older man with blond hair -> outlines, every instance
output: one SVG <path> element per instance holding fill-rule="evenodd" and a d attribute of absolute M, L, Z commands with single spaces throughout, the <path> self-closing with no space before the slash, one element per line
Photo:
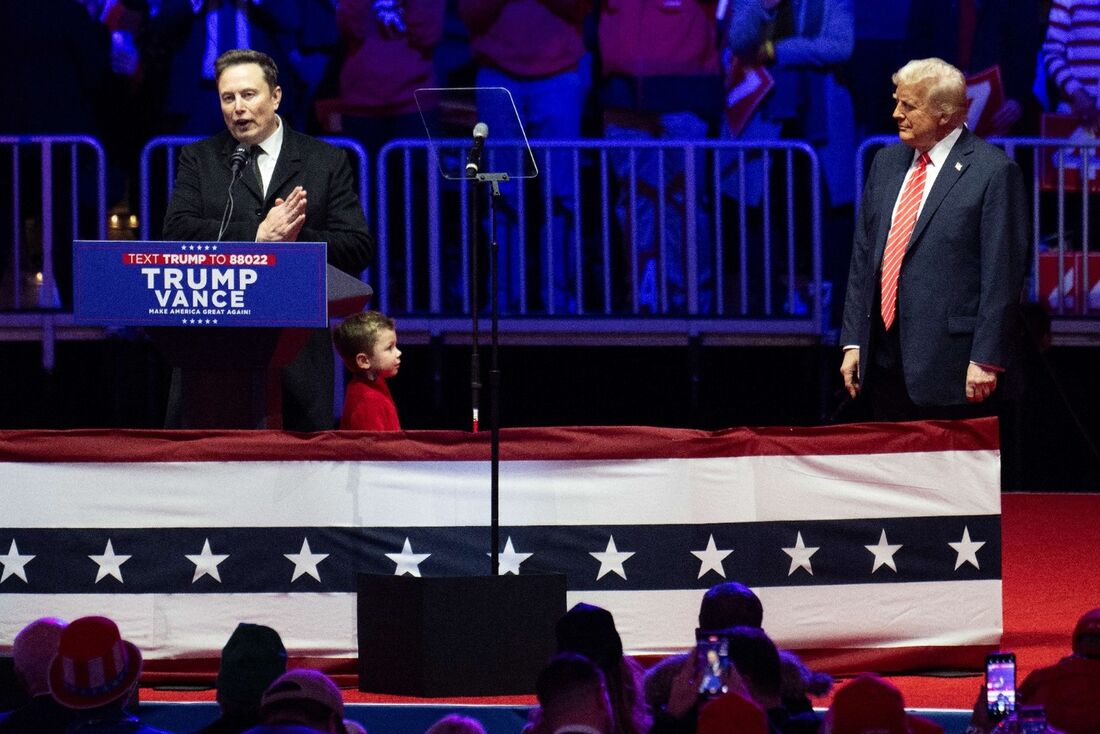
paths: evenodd
<path fill-rule="evenodd" d="M 1017 391 L 1017 351 L 1012 328 L 1024 281 L 1028 248 L 1028 205 L 1021 169 L 999 149 L 974 136 L 964 125 L 968 108 L 965 80 L 959 70 L 938 58 L 910 61 L 893 76 L 895 107 L 900 143 L 880 150 L 871 164 L 856 225 L 841 338 L 845 350 L 840 372 L 850 396 L 867 395 L 872 416 L 878 420 L 950 419 L 994 414 L 999 400 Z"/>

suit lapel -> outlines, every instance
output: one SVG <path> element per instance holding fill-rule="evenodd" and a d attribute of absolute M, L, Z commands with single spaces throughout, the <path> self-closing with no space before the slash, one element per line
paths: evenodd
<path fill-rule="evenodd" d="M 286 126 L 284 120 L 284 134 L 282 147 L 267 189 L 267 199 L 272 199 L 275 195 L 284 196 L 280 192 L 287 182 L 300 174 L 302 169 L 301 151 L 298 142 L 296 133 Z"/>
<path fill-rule="evenodd" d="M 969 165 L 968 157 L 974 151 L 973 137 L 965 127 L 962 134 L 956 142 L 944 162 L 943 167 L 937 174 L 935 181 L 918 219 L 906 253 L 916 246 L 935 213 L 953 187 L 965 173 Z"/>

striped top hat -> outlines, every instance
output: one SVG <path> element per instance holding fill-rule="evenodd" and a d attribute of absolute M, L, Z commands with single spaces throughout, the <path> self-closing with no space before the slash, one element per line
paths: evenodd
<path fill-rule="evenodd" d="M 51 695 L 62 705 L 71 709 L 88 709 L 102 706 L 128 695 L 139 674 L 142 663 L 141 653 L 135 645 L 122 639 L 116 624 L 108 618 L 92 616 L 78 619 L 70 623 L 61 634 L 58 651 L 50 666 L 49 679 Z"/>

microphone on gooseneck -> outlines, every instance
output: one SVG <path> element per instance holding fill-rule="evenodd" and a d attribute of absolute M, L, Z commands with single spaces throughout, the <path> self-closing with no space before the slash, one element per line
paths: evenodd
<path fill-rule="evenodd" d="M 243 144 L 239 144 L 232 153 L 229 159 L 231 170 L 231 178 L 227 194 L 227 199 L 219 229 L 217 239 L 220 243 L 232 218 L 234 208 L 233 185 L 240 177 L 242 169 L 248 164 L 250 156 L 250 148 Z"/>
<path fill-rule="evenodd" d="M 465 170 L 467 177 L 473 177 L 477 175 L 480 169 L 482 152 L 488 133 L 488 126 L 483 122 L 478 122 L 473 129 L 473 144 L 468 152 Z"/>
<path fill-rule="evenodd" d="M 239 144 L 230 156 L 230 163 L 232 175 L 234 179 L 240 174 L 241 170 L 249 162 L 249 148 L 243 144 Z"/>

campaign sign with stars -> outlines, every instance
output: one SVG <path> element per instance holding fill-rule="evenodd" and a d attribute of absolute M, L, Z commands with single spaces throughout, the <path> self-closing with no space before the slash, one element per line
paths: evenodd
<path fill-rule="evenodd" d="M 568 603 L 587 602 L 612 610 L 626 650 L 644 654 L 674 653 L 692 642 L 701 594 L 714 583 L 735 579 L 755 589 L 765 605 L 767 631 L 785 648 L 870 653 L 884 665 L 918 647 L 931 668 L 961 648 L 997 645 L 1002 628 L 1000 494 L 996 420 L 956 422 L 698 431 L 636 427 L 507 429 L 501 432 L 500 574 L 565 573 Z M 24 623 L 47 614 L 73 618 L 94 610 L 130 621 L 124 627 L 153 658 L 215 656 L 232 624 L 246 618 L 270 624 L 303 656 L 355 657 L 357 573 L 426 577 L 481 575 L 489 572 L 489 435 L 459 432 L 325 433 L 303 435 L 264 431 L 224 432 L 0 431 L 0 651 Z"/>
<path fill-rule="evenodd" d="M 326 251 L 325 243 L 297 242 L 289 243 L 221 242 L 88 241 L 74 241 L 74 323 L 81 324 L 132 326 L 225 327 L 231 326 L 322 327 L 327 324 Z"/>

